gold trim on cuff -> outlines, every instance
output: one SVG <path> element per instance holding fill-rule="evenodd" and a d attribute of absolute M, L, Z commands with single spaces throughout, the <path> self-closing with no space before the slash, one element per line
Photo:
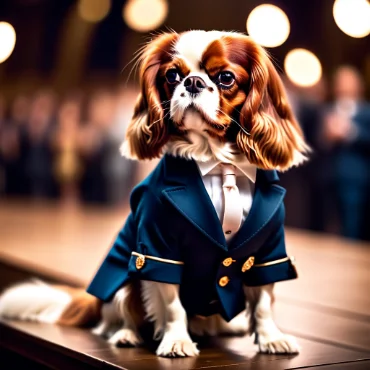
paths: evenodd
<path fill-rule="evenodd" d="M 259 264 L 254 264 L 253 268 L 254 267 L 263 267 L 277 264 L 285 262 L 290 260 L 292 263 L 293 265 L 295 262 L 295 260 L 293 256 L 291 257 L 287 257 L 280 259 L 263 263 Z"/>
<path fill-rule="evenodd" d="M 136 252 L 132 252 L 131 254 L 138 257 L 143 257 L 143 258 L 157 261 L 165 263 L 167 263 L 179 265 L 184 265 L 184 262 L 160 258 L 159 257 L 151 256 L 140 254 Z"/>

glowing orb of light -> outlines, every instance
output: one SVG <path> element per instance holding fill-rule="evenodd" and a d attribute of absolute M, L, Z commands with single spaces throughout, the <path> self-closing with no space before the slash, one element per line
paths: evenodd
<path fill-rule="evenodd" d="M 111 8 L 111 0 L 79 0 L 78 7 L 78 13 L 82 19 L 88 22 L 95 23 L 100 21 L 104 19 L 108 14 Z"/>
<path fill-rule="evenodd" d="M 158 28 L 162 24 L 166 18 L 168 13 L 168 4 L 166 0 L 128 0 L 123 9 L 123 16 L 124 20 L 128 26 L 134 30 L 141 32 L 147 32 L 154 29 Z"/>
<path fill-rule="evenodd" d="M 0 63 L 2 63 L 8 59 L 12 53 L 14 49 L 16 41 L 16 33 L 14 27 L 10 24 L 6 22 L 0 22 Z"/>
<path fill-rule="evenodd" d="M 355 38 L 359 38 L 366 37 L 370 32 L 370 3 L 366 0 L 336 0 L 333 6 L 333 13 L 334 19 L 338 27 L 345 33 L 350 36 Z"/>
<path fill-rule="evenodd" d="M 316 55 L 309 51 L 305 49 L 292 49 L 286 56 L 284 62 L 284 68 L 287 75 L 290 80 L 297 85 L 304 87 L 308 87 L 313 86 L 320 81 L 322 74 L 322 67 L 320 62 Z"/>
<path fill-rule="evenodd" d="M 248 34 L 259 44 L 266 47 L 277 47 L 284 43 L 287 39 L 290 33 L 290 23 L 287 16 L 279 7 L 269 4 L 262 4 L 253 9 L 247 19 L 246 26 Z"/>

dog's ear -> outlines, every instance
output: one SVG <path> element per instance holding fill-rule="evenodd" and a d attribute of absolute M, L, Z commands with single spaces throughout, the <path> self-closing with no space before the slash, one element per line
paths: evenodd
<path fill-rule="evenodd" d="M 178 36 L 176 33 L 164 33 L 152 40 L 144 49 L 141 57 L 140 74 L 140 82 L 141 92 L 136 103 L 132 120 L 129 124 L 126 133 L 126 137 L 121 149 L 122 154 L 131 159 L 151 159 L 161 156 L 162 149 L 168 140 L 168 129 L 164 120 L 164 108 L 161 103 L 160 90 L 160 86 L 158 86 L 158 74 L 161 64 L 171 60 L 171 49 Z"/>
<path fill-rule="evenodd" d="M 304 139 L 302 131 L 293 114 L 282 82 L 266 51 L 248 37 L 244 36 L 246 62 L 246 68 L 250 76 L 249 87 L 246 100 L 241 110 L 240 123 L 250 134 L 249 136 L 241 130 L 237 137 L 237 145 L 246 155 L 250 162 L 264 169 L 277 169 L 283 171 L 293 166 L 302 163 L 306 159 L 305 154 L 310 150 Z"/>

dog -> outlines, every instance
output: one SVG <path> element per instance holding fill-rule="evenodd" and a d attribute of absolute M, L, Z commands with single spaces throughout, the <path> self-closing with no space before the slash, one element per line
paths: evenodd
<path fill-rule="evenodd" d="M 280 331 L 272 318 L 273 288 L 275 282 L 297 278 L 294 260 L 286 255 L 284 239 L 284 189 L 279 186 L 277 171 L 284 171 L 305 161 L 309 148 L 289 105 L 282 82 L 267 52 L 249 37 L 235 32 L 203 31 L 190 31 L 179 34 L 174 32 L 160 34 L 147 44 L 139 54 L 141 91 L 121 150 L 127 158 L 141 160 L 162 158 L 155 170 L 133 190 L 130 201 L 131 213 L 88 289 L 89 295 L 81 290 L 35 282 L 25 283 L 10 288 L 0 297 L 0 316 L 4 317 L 78 326 L 101 320 L 93 330 L 96 335 L 109 336 L 109 342 L 116 345 L 139 345 L 142 341 L 138 329 L 141 321 L 146 320 L 154 322 L 154 338 L 160 340 L 156 355 L 170 357 L 196 356 L 200 352 L 190 335 L 255 334 L 259 350 L 266 353 L 298 353 L 299 347 L 295 338 Z M 227 176 L 236 177 L 239 200 L 238 210 L 241 220 L 234 229 L 225 227 L 227 207 L 222 198 L 223 185 L 217 180 Z M 223 170 L 228 164 L 237 172 L 224 175 L 214 170 Z M 227 189 L 236 189 L 234 184 Z"/>

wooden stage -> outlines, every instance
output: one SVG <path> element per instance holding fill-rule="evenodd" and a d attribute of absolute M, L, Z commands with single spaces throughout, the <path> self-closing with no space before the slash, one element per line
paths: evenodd
<path fill-rule="evenodd" d="M 197 358 L 174 359 L 156 358 L 152 342 L 148 347 L 136 348 L 115 348 L 86 330 L 45 325 L 4 321 L 0 323 L 1 364 L 5 359 L 13 363 L 5 369 L 91 369 L 96 368 L 119 369 L 260 369 L 269 370 L 315 368 L 331 370 L 344 369 L 349 370 L 370 369 L 370 245 L 294 230 L 286 230 L 288 254 L 295 256 L 300 277 L 296 280 L 277 284 L 275 309 L 276 321 L 283 330 L 296 336 L 302 348 L 301 355 L 266 355 L 258 354 L 252 338 L 214 338 L 200 342 L 201 355 Z M 61 208 L 56 205 L 39 205 L 27 203 L 0 203 L 0 284 L 2 288 L 7 284 L 32 275 L 55 281 L 84 286 L 88 283 L 107 251 L 115 235 L 126 217 L 126 211 L 91 208 L 75 209 Z"/>

